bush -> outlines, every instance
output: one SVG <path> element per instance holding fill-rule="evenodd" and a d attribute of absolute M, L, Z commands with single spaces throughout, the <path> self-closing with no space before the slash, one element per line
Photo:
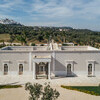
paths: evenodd
<path fill-rule="evenodd" d="M 59 96 L 60 95 L 58 91 L 55 89 L 55 90 L 51 88 L 49 84 L 45 84 L 44 88 L 41 84 L 35 83 L 36 84 L 26 83 L 25 86 L 25 90 L 28 90 L 30 95 L 31 95 L 29 98 L 29 100 L 37 100 L 41 98 L 41 100 L 56 100 Z"/>
<path fill-rule="evenodd" d="M 26 83 L 25 88 L 25 90 L 29 90 L 29 94 L 31 95 L 29 98 L 29 100 L 38 100 L 39 99 L 41 94 L 42 94 L 42 90 L 41 92 L 42 88 L 42 85 L 41 85 L 37 83 L 32 85 L 31 83 Z"/>
<path fill-rule="evenodd" d="M 36 46 L 35 43 L 32 43 L 31 46 Z"/>
<path fill-rule="evenodd" d="M 0 49 L 1 48 L 5 47 L 5 45 L 0 45 Z"/>
<path fill-rule="evenodd" d="M 49 84 L 47 84 L 44 88 L 44 90 L 42 100 L 56 100 L 59 96 L 60 95 L 58 91 L 55 89 L 55 90 L 51 88 Z"/>
<path fill-rule="evenodd" d="M 44 44 L 42 44 L 39 46 L 44 46 Z"/>

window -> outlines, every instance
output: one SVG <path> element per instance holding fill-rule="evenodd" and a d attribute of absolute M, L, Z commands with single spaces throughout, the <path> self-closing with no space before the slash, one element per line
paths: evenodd
<path fill-rule="evenodd" d="M 4 75 L 7 75 L 8 73 L 8 65 L 6 64 L 4 64 Z"/>
<path fill-rule="evenodd" d="M 91 76 L 92 74 L 92 64 L 88 64 L 88 75 Z"/>
<path fill-rule="evenodd" d="M 23 73 L 23 64 L 19 64 L 19 75 L 22 75 Z"/>
<path fill-rule="evenodd" d="M 68 64 L 67 67 L 67 75 L 72 75 L 71 66 L 71 64 Z"/>

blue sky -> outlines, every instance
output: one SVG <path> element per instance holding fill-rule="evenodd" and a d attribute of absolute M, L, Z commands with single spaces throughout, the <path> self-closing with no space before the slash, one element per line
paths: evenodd
<path fill-rule="evenodd" d="M 100 0 L 0 0 L 0 18 L 7 18 L 14 19 L 14 20 L 19 22 L 25 25 L 38 26 L 72 26 L 74 28 L 86 28 L 94 30 L 100 31 Z"/>

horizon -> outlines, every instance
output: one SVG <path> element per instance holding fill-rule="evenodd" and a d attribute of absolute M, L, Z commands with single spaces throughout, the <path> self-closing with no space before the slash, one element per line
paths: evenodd
<path fill-rule="evenodd" d="M 1 18 L 0 20 L 2 20 L 7 19 L 12 20 L 22 25 L 30 27 L 61 27 L 59 28 L 65 27 L 69 27 L 75 29 L 81 29 L 86 30 L 84 29 L 96 32 L 100 32 L 100 30 L 94 30 L 86 28 L 75 28 L 71 26 L 62 26 L 64 25 L 60 26 L 48 26 L 50 25 L 45 26 L 41 25 L 42 26 L 37 25 L 39 26 L 33 25 L 25 25 L 16 21 L 16 20 L 11 19 L 7 18 Z"/>
<path fill-rule="evenodd" d="M 0 19 L 2 19 L 7 18 L 12 19 L 24 25 L 29 26 L 51 26 L 60 27 L 64 26 L 71 27 L 77 29 L 87 29 L 95 31 L 100 31 L 100 11 L 99 13 L 100 8 L 99 3 L 100 5 L 100 0 L 65 0 L 30 0 L 29 2 L 26 0 L 4 0 L 0 1 Z"/>

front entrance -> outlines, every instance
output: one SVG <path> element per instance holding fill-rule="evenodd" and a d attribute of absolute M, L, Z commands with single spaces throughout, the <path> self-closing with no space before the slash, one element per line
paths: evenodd
<path fill-rule="evenodd" d="M 38 63 L 36 63 L 36 79 L 48 78 L 48 63 L 42 62 Z"/>

